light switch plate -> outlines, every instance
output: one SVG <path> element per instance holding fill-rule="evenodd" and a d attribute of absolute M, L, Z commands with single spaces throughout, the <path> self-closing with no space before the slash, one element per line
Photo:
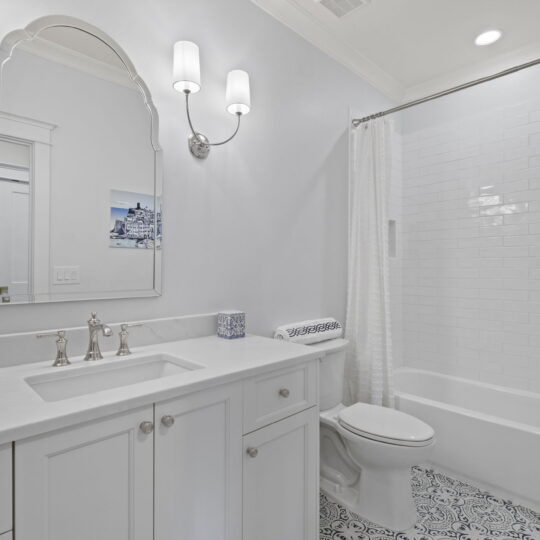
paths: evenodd
<path fill-rule="evenodd" d="M 53 284 L 58 285 L 67 285 L 80 284 L 80 266 L 55 266 L 53 270 Z"/>

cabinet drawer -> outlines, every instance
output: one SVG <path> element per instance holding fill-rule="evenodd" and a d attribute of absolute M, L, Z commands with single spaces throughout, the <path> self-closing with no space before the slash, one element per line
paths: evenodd
<path fill-rule="evenodd" d="M 0 534 L 1 534 L 12 529 L 12 496 L 13 492 L 12 487 L 12 445 L 10 444 L 0 446 Z M 1 540 L 4 540 L 3 535 Z"/>
<path fill-rule="evenodd" d="M 317 375 L 318 362 L 312 362 L 293 368 L 275 371 L 244 381 L 244 433 L 248 433 L 286 417 L 311 407 L 317 403 L 317 388 L 318 384 Z"/>

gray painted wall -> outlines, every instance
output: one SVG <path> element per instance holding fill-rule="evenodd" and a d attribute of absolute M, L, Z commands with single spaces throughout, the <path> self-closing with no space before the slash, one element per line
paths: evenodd
<path fill-rule="evenodd" d="M 389 104 L 381 94 L 246 0 L 91 0 L 5 0 L 0 21 L 0 35 L 25 26 L 37 17 L 56 13 L 79 17 L 101 28 L 121 44 L 149 86 L 160 115 L 160 140 L 164 150 L 165 198 L 163 297 L 152 299 L 137 299 L 0 307 L 0 332 L 16 332 L 83 324 L 92 308 L 107 322 L 216 311 L 227 307 L 247 310 L 249 331 L 268 335 L 277 324 L 300 319 L 331 315 L 343 319 L 346 295 L 348 127 L 349 108 L 360 114 L 376 111 Z M 200 46 L 203 90 L 193 98 L 193 115 L 200 130 L 215 139 L 227 136 L 235 121 L 224 109 L 225 76 L 230 69 L 243 68 L 251 74 L 253 111 L 246 117 L 238 138 L 223 148 L 215 148 L 206 162 L 195 161 L 186 149 L 187 124 L 182 96 L 171 89 L 172 44 L 179 39 L 193 40 Z"/>

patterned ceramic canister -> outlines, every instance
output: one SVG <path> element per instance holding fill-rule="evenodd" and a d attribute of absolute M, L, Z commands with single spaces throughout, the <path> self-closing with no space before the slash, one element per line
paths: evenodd
<path fill-rule="evenodd" d="M 233 310 L 226 311 L 218 312 L 218 336 L 227 339 L 232 339 L 245 337 L 245 312 Z"/>

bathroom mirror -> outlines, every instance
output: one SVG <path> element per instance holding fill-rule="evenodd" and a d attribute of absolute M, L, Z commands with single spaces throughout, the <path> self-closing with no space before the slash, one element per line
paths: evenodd
<path fill-rule="evenodd" d="M 24 29 L 11 32 L 0 44 L 0 301 L 3 305 L 37 302 L 151 296 L 160 295 L 161 281 L 162 200 L 161 154 L 158 142 L 158 117 L 147 88 L 124 51 L 102 31 L 82 21 L 68 17 L 52 16 L 38 19 Z"/>

